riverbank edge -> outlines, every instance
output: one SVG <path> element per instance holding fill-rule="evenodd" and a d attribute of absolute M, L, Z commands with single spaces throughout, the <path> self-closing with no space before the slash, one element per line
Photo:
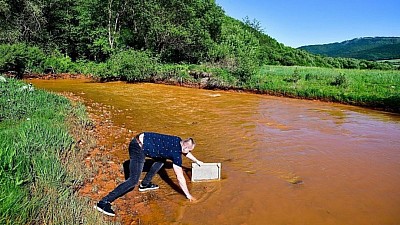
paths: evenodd
<path fill-rule="evenodd" d="M 138 133 L 138 131 L 126 129 L 125 127 L 115 124 L 113 120 L 113 106 L 103 104 L 86 99 L 71 92 L 61 92 L 59 94 L 65 97 L 73 104 L 82 104 L 85 106 L 87 115 L 93 125 L 89 129 L 77 136 L 79 141 L 79 137 L 87 135 L 94 140 L 94 143 L 80 163 L 84 167 L 91 172 L 82 183 L 76 194 L 87 199 L 89 207 L 94 205 L 110 191 L 127 179 L 126 162 L 129 157 L 127 152 L 128 146 L 132 136 Z M 163 191 L 153 192 L 140 192 L 134 189 L 114 201 L 112 207 L 116 213 L 115 217 L 106 216 L 99 212 L 94 211 L 92 216 L 103 218 L 109 223 L 124 224 L 147 224 L 152 222 L 150 214 L 154 213 L 151 207 L 151 203 L 161 199 Z M 78 143 L 86 144 L 85 140 Z"/>
<path fill-rule="evenodd" d="M 190 88 L 204 89 L 211 90 L 217 90 L 239 92 L 254 94 L 267 95 L 272 96 L 306 100 L 326 102 L 333 103 L 337 103 L 345 105 L 349 105 L 391 113 L 400 114 L 400 105 L 391 107 L 392 106 L 382 106 L 382 103 L 372 102 L 374 103 L 367 102 L 345 101 L 336 100 L 334 96 L 322 97 L 308 97 L 296 95 L 288 92 L 282 91 L 251 89 L 243 87 L 237 87 L 230 85 L 210 85 L 206 82 L 210 79 L 202 79 L 199 81 L 190 81 L 181 79 L 181 80 L 173 78 L 160 80 L 155 79 L 151 80 L 143 81 L 130 82 L 122 79 L 117 78 L 113 79 L 102 79 L 98 77 L 90 75 L 80 74 L 76 74 L 63 73 L 59 74 L 26 74 L 23 79 L 84 79 L 91 79 L 96 82 L 104 82 L 121 81 L 129 83 L 151 83 L 167 85 L 180 86 Z"/>
<path fill-rule="evenodd" d="M 13 194 L 16 200 L 9 208 L 2 208 L 0 220 L 0 224 L 56 224 L 60 223 L 75 224 L 119 224 L 116 220 L 112 221 L 93 213 L 93 206 L 90 199 L 78 194 L 83 185 L 94 174 L 94 170 L 81 162 L 96 144 L 96 140 L 91 134 L 93 130 L 93 124 L 87 116 L 87 112 L 84 106 L 78 102 L 73 101 L 65 96 L 35 89 L 24 89 L 24 83 L 20 81 L 1 80 L 3 89 L 7 90 L 7 86 L 16 84 L 22 88 L 12 90 L 13 94 L 1 96 L 7 98 L 7 102 L 23 101 L 17 105 L 36 104 L 36 109 L 45 108 L 48 103 L 46 96 L 60 104 L 67 109 L 55 108 L 43 114 L 34 114 L 36 110 L 29 110 L 25 113 L 25 108 L 12 113 L 20 113 L 29 117 L 9 119 L 6 112 L 11 109 L 6 106 L 2 107 L 6 116 L 0 120 L 2 131 L 8 134 L 10 129 L 15 136 L 21 136 L 23 139 L 14 139 L 14 144 L 7 144 L 12 138 L 1 139 L 7 146 L 0 150 L 0 156 L 10 160 L 8 165 L 2 161 L 1 175 L 14 171 L 11 177 L 1 177 L 5 179 L 11 178 L 6 182 L 11 184 L 17 179 L 16 187 L 23 189 L 22 195 L 14 195 L 21 194 L 12 184 L 5 188 L 12 190 L 10 196 L 2 196 L 3 201 Z M 25 161 L 17 161 L 29 153 L 30 173 L 26 180 L 18 181 L 17 170 L 20 166 L 28 166 Z M 48 143 L 57 142 L 58 132 L 69 141 L 64 145 L 51 149 L 42 142 L 44 137 Z M 36 140 L 28 144 L 35 146 L 33 152 L 24 152 L 24 148 L 20 149 L 27 140 Z M 51 114 L 57 114 L 62 118 L 62 122 L 52 118 Z M 19 154 L 7 154 L 16 146 Z M 42 97 L 29 97 L 38 95 Z M 14 165 L 10 169 L 9 165 Z M 28 102 L 34 100 L 35 102 Z"/>

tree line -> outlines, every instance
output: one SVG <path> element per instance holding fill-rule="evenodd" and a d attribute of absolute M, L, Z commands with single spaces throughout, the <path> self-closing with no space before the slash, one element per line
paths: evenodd
<path fill-rule="evenodd" d="M 207 64 L 226 69 L 240 80 L 245 80 L 257 71 L 261 65 L 311 66 L 339 68 L 382 69 L 392 69 L 392 65 L 348 58 L 333 58 L 310 54 L 305 51 L 285 46 L 264 33 L 259 22 L 246 18 L 241 21 L 228 17 L 220 6 L 216 4 L 215 0 L 135 0 L 0 0 L 0 42 L 3 46 L 2 54 L 10 54 L 15 45 L 21 43 L 29 47 L 37 47 L 47 55 L 55 55 L 64 57 L 73 62 L 81 61 L 101 63 L 124 51 L 143 51 L 152 58 L 161 63 Z M 3 65 L 0 60 L 0 70 L 7 70 L 7 65 L 14 65 L 19 63 L 5 63 L 3 58 Z M 25 57 L 25 61 L 33 61 Z"/>
<path fill-rule="evenodd" d="M 15 43 L 22 42 L 37 46 L 46 50 L 56 49 L 72 58 L 73 60 L 80 59 L 103 61 L 116 51 L 127 49 L 148 50 L 159 56 L 162 60 L 175 62 L 182 61 L 196 63 L 206 58 L 206 53 L 219 38 L 222 20 L 224 15 L 223 10 L 212 1 L 196 0 L 198 1 L 172 0 L 167 1 L 161 0 L 52 0 L 0 0 L 1 18 L 1 43 Z"/>

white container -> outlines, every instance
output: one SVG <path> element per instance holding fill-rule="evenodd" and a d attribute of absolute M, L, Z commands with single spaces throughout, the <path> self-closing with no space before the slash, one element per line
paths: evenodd
<path fill-rule="evenodd" d="M 191 181 L 194 182 L 202 181 L 215 180 L 220 180 L 221 178 L 221 163 L 203 163 L 200 167 L 197 163 L 192 163 L 192 174 Z"/>

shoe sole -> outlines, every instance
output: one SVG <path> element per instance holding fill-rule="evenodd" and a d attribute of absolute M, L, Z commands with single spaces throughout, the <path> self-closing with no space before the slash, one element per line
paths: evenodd
<path fill-rule="evenodd" d="M 98 211 L 103 213 L 104 214 L 109 216 L 113 216 L 113 217 L 116 215 L 105 211 L 101 208 L 95 205 L 94 208 L 98 210 Z"/>
<path fill-rule="evenodd" d="M 139 191 L 142 192 L 153 190 L 159 189 L 159 187 L 154 187 L 156 188 L 147 188 L 143 189 L 139 188 Z"/>

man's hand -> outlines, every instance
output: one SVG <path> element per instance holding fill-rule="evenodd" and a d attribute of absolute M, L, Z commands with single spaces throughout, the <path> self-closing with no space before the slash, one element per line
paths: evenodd
<path fill-rule="evenodd" d="M 187 155 L 185 156 L 194 162 L 198 165 L 200 166 L 204 163 L 203 162 L 199 160 L 195 157 L 194 157 L 192 153 L 188 152 L 190 153 L 185 154 Z"/>
<path fill-rule="evenodd" d="M 197 202 L 198 200 L 192 196 L 190 196 L 189 201 L 193 203 Z"/>
<path fill-rule="evenodd" d="M 198 160 L 197 159 L 196 164 L 200 166 L 205 163 L 201 162 L 203 161 Z"/>

